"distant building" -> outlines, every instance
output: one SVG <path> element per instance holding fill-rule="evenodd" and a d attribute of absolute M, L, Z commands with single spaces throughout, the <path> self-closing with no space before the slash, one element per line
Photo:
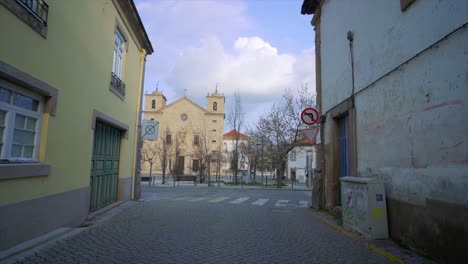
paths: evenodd
<path fill-rule="evenodd" d="M 314 171 L 313 171 L 316 167 L 316 145 L 311 145 L 308 140 L 304 140 L 299 143 L 292 149 L 288 152 L 287 159 L 287 167 L 286 171 L 288 179 L 303 183 L 306 183 L 307 186 L 311 186 L 311 180 L 313 176 Z"/>
<path fill-rule="evenodd" d="M 165 172 L 168 174 L 175 171 L 177 165 L 183 174 L 187 174 L 194 175 L 198 173 L 199 169 L 203 162 L 197 154 L 198 151 L 204 151 L 206 155 L 211 155 L 217 151 L 221 151 L 223 141 L 223 137 L 225 114 L 224 110 L 225 106 L 225 97 L 217 91 L 207 96 L 207 108 L 202 107 L 185 96 L 169 104 L 166 104 L 167 100 L 163 93 L 155 91 L 150 94 L 145 94 L 144 118 L 148 120 L 154 119 L 159 122 L 159 139 L 153 143 L 155 146 L 165 140 L 170 146 L 170 152 L 168 166 Z M 161 162 L 157 160 L 156 163 L 155 174 L 162 174 Z M 143 174 L 149 174 L 149 164 L 143 161 Z M 175 154 L 175 149 L 177 144 L 179 146 L 180 152 L 176 158 Z M 213 176 L 215 171 L 214 164 L 211 164 L 211 175 Z"/>
<path fill-rule="evenodd" d="M 468 0 L 441 1 L 430 0 L 380 1 L 304 0 L 302 14 L 314 14 L 312 21 L 315 31 L 317 104 L 320 108 L 321 118 L 321 135 L 324 149 L 319 151 L 318 165 L 322 171 L 323 184 L 314 187 L 313 196 L 317 198 L 323 189 L 324 206 L 333 211 L 340 211 L 340 176 L 374 177 L 382 180 L 385 184 L 390 236 L 406 245 L 423 251 L 448 263 L 468 262 L 464 249 L 468 248 L 468 194 L 468 81 L 467 74 L 468 34 Z"/>
<path fill-rule="evenodd" d="M 86 0 L 80 1 L 7 0 L 0 3 L 0 129 L 0 251 L 58 228 L 80 225 L 91 213 L 118 201 L 124 201 L 138 196 L 138 186 L 135 182 L 137 130 L 146 56 L 154 52 L 133 2 L 129 0 L 103 1 Z"/>
<path fill-rule="evenodd" d="M 250 163 L 248 157 L 245 153 L 245 151 L 248 147 L 249 141 L 250 141 L 250 137 L 236 130 L 231 130 L 223 135 L 223 152 L 225 156 L 224 160 L 224 164 L 221 171 L 225 174 L 227 173 L 232 174 L 234 170 L 232 162 L 232 154 L 236 147 L 236 141 L 237 141 L 239 153 L 239 157 L 237 167 L 241 171 L 249 171 L 250 167 Z"/>

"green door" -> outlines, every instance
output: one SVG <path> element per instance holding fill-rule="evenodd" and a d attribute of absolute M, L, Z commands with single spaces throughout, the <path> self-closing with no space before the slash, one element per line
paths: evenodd
<path fill-rule="evenodd" d="M 117 200 L 118 182 L 120 148 L 121 136 L 121 130 L 115 128 L 99 122 L 97 122 L 94 131 L 94 139 L 91 171 L 90 184 L 91 189 L 90 212 L 92 212 L 102 208 L 116 201 Z"/>

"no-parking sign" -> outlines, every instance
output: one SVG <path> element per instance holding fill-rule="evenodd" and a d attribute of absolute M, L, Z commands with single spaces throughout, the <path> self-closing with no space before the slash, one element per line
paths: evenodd
<path fill-rule="evenodd" d="M 301 119 L 305 124 L 310 126 L 313 125 L 318 122 L 319 118 L 319 114 L 317 110 L 315 108 L 311 108 L 311 107 L 303 110 L 301 114 Z"/>

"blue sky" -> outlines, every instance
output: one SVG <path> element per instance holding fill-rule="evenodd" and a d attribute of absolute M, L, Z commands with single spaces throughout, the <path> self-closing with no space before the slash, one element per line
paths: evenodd
<path fill-rule="evenodd" d="M 135 0 L 136 5 L 151 41 L 155 49 L 155 53 L 147 58 L 147 64 L 145 82 L 145 92 L 153 92 L 158 82 L 159 88 L 166 96 L 169 103 L 183 96 L 185 90 L 188 97 L 204 107 L 206 106 L 205 95 L 214 91 L 217 82 L 219 92 L 224 93 L 228 105 L 226 111 L 229 115 L 229 105 L 235 92 L 240 93 L 245 114 L 251 121 L 280 98 L 285 88 L 295 89 L 306 83 L 314 90 L 315 80 L 314 31 L 310 24 L 311 16 L 300 15 L 302 0 L 147 0 Z"/>

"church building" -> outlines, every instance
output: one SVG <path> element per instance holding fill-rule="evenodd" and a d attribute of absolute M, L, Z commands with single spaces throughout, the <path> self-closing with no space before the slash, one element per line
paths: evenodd
<path fill-rule="evenodd" d="M 167 143 L 167 151 L 166 174 L 175 173 L 176 171 L 180 174 L 189 175 L 197 175 L 202 169 L 201 167 L 209 160 L 211 164 L 211 175 L 215 176 L 215 163 L 212 159 L 216 156 L 215 154 L 222 151 L 223 136 L 225 115 L 225 97 L 216 90 L 213 94 L 208 94 L 206 98 L 207 104 L 206 108 L 204 108 L 185 96 L 169 104 L 164 94 L 156 89 L 152 94 L 145 94 L 144 119 L 149 120 L 155 120 L 159 122 L 158 140 L 154 142 L 146 142 L 143 145 L 143 152 L 148 148 L 160 149 L 158 155 L 161 156 L 162 145 Z M 152 168 L 152 175 L 158 175 L 162 174 L 161 158 L 157 157 Z M 143 160 L 142 164 L 143 176 L 149 174 L 149 163 Z"/>

